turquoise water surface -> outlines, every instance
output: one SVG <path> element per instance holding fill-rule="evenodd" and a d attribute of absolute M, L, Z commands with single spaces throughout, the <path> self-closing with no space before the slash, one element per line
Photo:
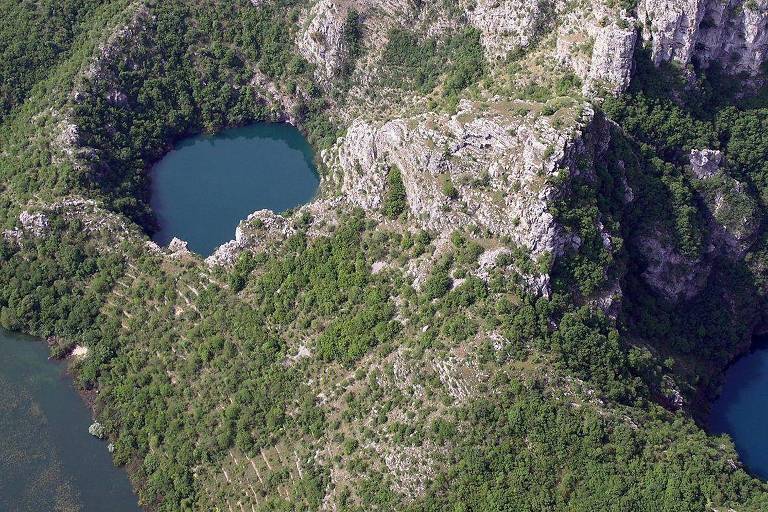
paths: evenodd
<path fill-rule="evenodd" d="M 160 228 L 153 239 L 163 246 L 175 237 L 188 241 L 190 249 L 204 256 L 211 254 L 218 245 L 234 238 L 234 232 L 238 223 L 256 210 L 269 209 L 279 212 L 301 205 L 311 200 L 317 190 L 319 179 L 313 163 L 313 154 L 310 146 L 298 130 L 288 124 L 259 123 L 245 127 L 228 130 L 212 136 L 198 136 L 182 141 L 155 166 L 152 172 L 152 207 L 158 217 Z"/>
<path fill-rule="evenodd" d="M 740 359 L 726 372 L 725 380 L 720 397 L 713 403 L 709 421 L 710 430 L 714 433 L 729 433 L 733 439 L 742 460 L 751 473 L 763 479 L 768 479 L 768 346 L 762 342 L 758 348 Z"/>
<path fill-rule="evenodd" d="M 136 512 L 140 510 L 125 471 L 113 465 L 106 443 L 87 434 L 92 414 L 75 389 L 63 363 L 50 361 L 46 344 L 38 340 L 0 330 L 0 349 L 2 356 L 0 367 L 0 512 L 88 512 L 93 511 Z"/>

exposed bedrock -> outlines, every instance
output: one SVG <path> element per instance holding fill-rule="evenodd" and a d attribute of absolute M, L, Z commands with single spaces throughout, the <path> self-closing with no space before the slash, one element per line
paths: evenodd
<path fill-rule="evenodd" d="M 695 63 L 705 68 L 716 61 L 726 71 L 734 74 L 741 73 L 756 74 L 765 60 L 768 47 L 768 2 L 763 0 L 640 0 L 638 7 L 638 17 L 643 29 L 643 35 L 650 45 L 654 61 L 658 63 L 674 60 L 683 64 Z"/>

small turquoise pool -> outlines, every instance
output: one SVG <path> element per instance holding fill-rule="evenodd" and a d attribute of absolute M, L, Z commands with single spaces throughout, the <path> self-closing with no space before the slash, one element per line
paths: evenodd
<path fill-rule="evenodd" d="M 759 344 L 757 349 L 744 356 L 727 370 L 721 395 L 712 405 L 709 421 L 709 427 L 712 433 L 727 433 L 732 437 L 742 460 L 751 473 L 763 479 L 768 479 L 768 346 L 764 342 Z"/>
<path fill-rule="evenodd" d="M 249 126 L 227 130 L 211 136 L 203 135 L 183 140 L 152 168 L 152 207 L 158 218 L 160 228 L 153 238 L 158 244 L 165 245 L 174 237 L 187 240 L 190 249 L 204 256 L 211 254 L 217 246 L 234 238 L 234 231 L 239 222 L 256 210 L 267 209 L 279 212 L 310 202 L 318 189 L 319 178 L 313 162 L 314 156 L 310 145 L 297 129 L 287 124 L 273 123 L 258 123 Z"/>

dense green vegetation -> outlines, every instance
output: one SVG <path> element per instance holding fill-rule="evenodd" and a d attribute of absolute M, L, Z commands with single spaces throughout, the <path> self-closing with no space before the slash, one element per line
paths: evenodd
<path fill-rule="evenodd" d="M 289 366 L 282 364 L 292 337 L 321 332 L 308 346 L 317 348 L 319 358 L 349 365 L 374 350 L 381 359 L 402 343 L 416 360 L 472 338 L 479 325 L 495 325 L 511 342 L 502 352 L 482 348 L 482 366 L 489 376 L 487 397 L 448 413 L 438 428 L 423 420 L 410 424 L 421 440 L 452 446 L 452 455 L 422 498 L 409 506 L 414 510 L 440 510 L 460 504 L 481 510 L 589 507 L 618 499 L 615 509 L 651 510 L 665 503 L 675 510 L 694 510 L 707 499 L 722 504 L 738 498 L 753 484 L 743 472 L 726 484 L 705 484 L 700 474 L 718 474 L 720 461 L 700 451 L 710 443 L 688 419 L 671 423 L 668 414 L 658 407 L 638 431 L 627 427 L 622 419 L 598 416 L 588 408 L 572 409 L 556 404 L 536 389 L 549 387 L 545 375 L 504 377 L 514 365 L 544 357 L 553 364 L 550 370 L 580 377 L 603 396 L 630 405 L 647 404 L 661 372 L 649 353 L 639 350 L 624 352 L 618 333 L 606 318 L 585 308 L 573 309 L 564 298 L 536 299 L 523 293 L 516 282 L 498 274 L 487 284 L 473 277 L 451 291 L 449 271 L 459 272 L 476 264 L 477 244 L 459 233 L 453 237 L 453 254 L 437 267 L 422 293 L 407 293 L 412 326 L 400 335 L 389 320 L 392 276 L 370 276 L 369 263 L 384 252 L 415 251 L 400 234 L 381 235 L 358 215 L 348 218 L 333 235 L 310 242 L 302 233 L 285 242 L 276 255 L 242 259 L 233 270 L 241 291 L 238 295 L 212 281 L 194 297 L 190 287 L 200 287 L 196 268 L 171 270 L 161 260 L 127 244 L 119 256 L 96 256 L 93 237 L 84 236 L 81 224 L 59 220 L 52 223 L 52 237 L 30 240 L 23 251 L 4 245 L 2 272 L 37 276 L 43 267 L 58 275 L 66 268 L 68 282 L 33 276 L 28 287 L 9 277 L 0 297 L 2 325 L 43 334 L 71 332 L 72 339 L 85 340 L 93 353 L 77 369 L 84 387 L 99 386 L 98 414 L 115 443 L 115 462 L 129 464 L 144 503 L 158 510 L 184 509 L 224 498 L 223 489 L 198 486 L 190 468 L 216 468 L 232 449 L 251 458 L 287 439 L 302 439 L 308 448 L 328 438 L 334 430 L 303 380 L 318 370 L 312 360 Z M 328 473 L 309 466 L 300 481 L 279 479 L 263 487 L 291 484 L 293 501 L 314 508 L 324 493 Z M 367 418 L 367 400 L 378 400 L 391 409 L 407 405 L 402 398 L 373 394 L 365 388 L 356 397 L 346 421 Z M 396 494 L 358 491 L 359 509 L 402 507 Z M 640 447 L 657 442 L 685 456 L 667 458 L 661 466 L 645 457 Z M 184 294 L 196 305 L 171 322 L 166 321 Z M 52 303 L 45 297 L 58 293 L 88 307 L 84 314 L 64 303 Z M 566 488 L 553 480 L 560 471 L 570 475 Z M 356 469 L 374 481 L 381 476 L 375 469 Z M 614 486 L 605 486 L 607 474 L 622 475 Z M 530 442 L 544 451 L 526 452 Z M 427 335 L 415 336 L 428 323 Z M 594 458 L 598 447 L 605 457 Z M 223 409 L 215 406 L 227 396 Z M 353 465 L 362 452 L 348 460 Z"/>
<path fill-rule="evenodd" d="M 7 329 L 32 331 L 44 337 L 55 335 L 62 338 L 54 346 L 54 355 L 60 355 L 72 348 L 72 343 L 85 333 L 91 331 L 103 302 L 123 270 L 121 257 L 100 255 L 93 245 L 87 243 L 88 237 L 80 221 L 66 224 L 59 220 L 53 227 L 62 239 L 67 239 L 68 243 L 64 244 L 52 238 L 40 243 L 30 257 L 20 257 L 18 246 L 5 240 L 0 243 L 0 256 L 5 264 L 0 267 L 0 280 L 3 284 L 0 306 L 0 323 Z"/>
<path fill-rule="evenodd" d="M 360 13 L 354 9 L 350 9 L 347 14 L 343 29 L 343 40 L 346 52 L 346 57 L 342 71 L 343 76 L 351 74 L 354 69 L 356 61 L 361 55 L 363 51 L 362 40 L 362 21 Z"/>
<path fill-rule="evenodd" d="M 0 39 L 3 43 L 0 47 L 0 121 L 14 108 L 23 102 L 33 85 L 46 77 L 52 67 L 68 56 L 73 41 L 87 23 L 97 6 L 106 2 L 102 0 L 47 0 L 34 2 L 13 0 L 3 0 L 0 4 Z"/>
<path fill-rule="evenodd" d="M 724 481 L 709 475 L 722 474 L 724 465 L 702 455 L 701 448 L 718 449 L 692 422 L 679 418 L 670 421 L 663 412 L 652 407 L 647 420 L 638 428 L 582 408 L 573 408 L 501 378 L 492 384 L 497 393 L 491 398 L 479 398 L 470 405 L 457 411 L 451 425 L 465 434 L 450 437 L 458 442 L 455 464 L 451 471 L 440 475 L 428 489 L 428 497 L 406 509 L 416 511 L 469 510 L 497 511 L 501 510 L 644 511 L 664 510 L 693 512 L 705 509 L 713 503 L 724 503 L 750 485 L 746 474 Z M 643 454 L 643 445 L 665 446 L 672 439 L 677 439 L 660 459 L 649 461 Z M 767 506 L 766 498 L 750 498 L 744 509 L 761 510 Z"/>
<path fill-rule="evenodd" d="M 179 296 L 159 258 L 144 255 L 127 243 L 119 255 L 98 256 L 95 246 L 78 221 L 68 223 L 59 218 L 51 227 L 51 236 L 36 242 L 30 253 L 3 244 L 2 257 L 3 286 L 0 301 L 0 319 L 5 328 L 21 329 L 44 336 L 55 333 L 62 338 L 56 349 L 65 352 L 75 340 L 84 340 L 93 352 L 78 370 L 82 386 L 89 388 L 97 384 L 104 399 L 97 402 L 100 417 L 115 440 L 115 462 L 133 466 L 143 503 L 168 511 L 193 503 L 196 495 L 190 470 L 203 462 L 215 460 L 231 446 L 253 455 L 289 430 L 317 436 L 323 431 L 323 418 L 299 381 L 300 368 L 286 369 L 279 363 L 285 356 L 285 341 L 278 326 L 307 325 L 337 317 L 339 309 L 356 308 L 361 311 L 348 322 L 334 322 L 318 341 L 319 353 L 348 362 L 370 347 L 357 344 L 374 332 L 380 339 L 392 340 L 391 311 L 382 292 L 368 291 L 370 277 L 360 258 L 360 218 L 353 219 L 334 236 L 310 245 L 302 235 L 287 242 L 284 255 L 261 262 L 263 271 L 249 285 L 252 307 L 238 301 L 223 289 L 213 285 L 199 295 L 194 314 L 167 323 L 169 304 Z M 168 374 L 158 375 L 161 364 L 154 354 L 177 354 L 170 373 L 185 383 L 204 373 L 192 411 L 187 410 L 190 388 L 173 386 Z M 286 417 L 287 400 L 304 400 L 299 417 Z M 227 395 L 236 398 L 221 414 L 213 401 Z M 113 287 L 123 291 L 106 298 Z M 13 276 L 28 275 L 25 283 Z M 143 343 L 130 341 L 139 334 Z M 233 273 L 243 272 L 243 263 Z"/>
<path fill-rule="evenodd" d="M 387 190 L 384 199 L 383 209 L 385 216 L 391 219 L 398 218 L 408 207 L 406 191 L 402 180 L 401 171 L 393 166 L 390 170 L 387 176 Z"/>
<path fill-rule="evenodd" d="M 750 195 L 737 212 L 764 207 L 768 189 L 764 128 L 768 116 L 758 101 L 734 104 L 716 70 L 694 90 L 682 89 L 675 72 L 652 73 L 643 57 L 630 95 L 604 104 L 605 115 L 616 121 L 610 151 L 599 162 L 582 162 L 596 175 L 562 176 L 564 190 L 553 210 L 559 223 L 582 243 L 554 264 L 554 292 L 547 298 L 532 295 L 526 278 L 549 269 L 550 257 L 535 261 L 509 242 L 456 231 L 439 254 L 434 234 L 405 227 L 407 199 L 400 169 L 389 169 L 382 212 L 390 220 L 379 226 L 359 211 L 339 213 L 335 222 L 316 221 L 308 214 L 291 218 L 296 233 L 284 239 L 265 238 L 265 251 L 242 255 L 231 269 L 212 269 L 193 256 L 169 258 L 147 250 L 138 234 L 93 228 L 94 218 L 74 218 L 43 203 L 75 193 L 99 199 L 104 206 L 151 229 L 146 170 L 179 136 L 275 117 L 270 105 L 256 101 L 250 84 L 255 66 L 297 101 L 295 114 L 313 143 L 320 149 L 338 134 L 327 118 L 325 93 L 313 83 L 311 66 L 293 48 L 299 0 L 272 1 L 254 9 L 249 1 L 150 1 L 141 24 L 92 75 L 80 74 L 101 40 L 70 23 L 73 9 L 66 1 L 58 15 L 43 3 L 36 4 L 63 42 L 52 54 L 34 40 L 47 29 L 31 27 L 27 46 L 12 49 L 35 63 L 22 72 L 13 64 L 2 78 L 4 108 L 0 165 L 3 225 L 13 225 L 21 206 L 47 215 L 43 235 L 4 236 L 0 245 L 0 326 L 52 338 L 54 355 L 62 355 L 79 342 L 89 347 L 89 356 L 73 365 L 78 384 L 94 398 L 95 411 L 114 446 L 115 463 L 127 465 L 145 508 L 158 511 L 226 509 L 317 510 L 329 493 L 342 510 L 641 510 L 766 509 L 768 488 L 730 463 L 738 457 L 728 440 L 707 437 L 686 413 L 664 410 L 664 387 L 684 356 L 691 383 L 703 374 L 695 356 L 725 362 L 748 329 L 722 305 L 723 282 L 744 293 L 729 297 L 734 310 L 753 308 L 760 268 L 768 265 L 765 240 L 748 255 L 749 265 L 718 265 L 698 302 L 670 305 L 658 299 L 638 277 L 647 264 L 630 243 L 637 235 L 658 229 L 684 258 L 702 256 L 711 225 L 702 202 L 729 181 L 697 183 L 686 166 L 690 149 L 719 146 L 727 154 L 726 177 L 745 181 Z M 437 41 L 402 27 L 391 31 L 383 56 L 387 79 L 399 87 L 436 95 L 450 106 L 487 72 L 478 31 L 466 28 Z M 38 117 L 39 112 L 70 112 L 78 130 L 85 166 L 72 166 L 47 139 L 62 119 Z M 624 309 L 615 320 L 587 302 L 626 267 Z M 351 10 L 344 27 L 349 73 L 362 52 L 360 14 Z M 506 245 L 511 254 L 483 280 L 474 276 L 483 251 Z M 116 4 L 96 9 L 90 30 L 127 23 Z M 399 491 L 413 477 L 425 487 L 414 496 Z M 406 269 L 412 262 L 426 274 L 418 287 Z M 446 178 L 442 192 L 459 202 L 458 189 Z M 405 478 L 386 466 L 392 459 L 404 466 Z M 635 199 L 628 206 L 620 168 Z M 577 88 L 576 80 L 566 77 L 561 92 Z M 23 2 L 8 9 L 32 9 L 32 2 Z M 598 222 L 613 235 L 605 243 Z M 3 38 L 12 25 L 2 21 Z"/>
<path fill-rule="evenodd" d="M 425 38 L 415 32 L 401 28 L 390 30 L 383 55 L 384 63 L 390 75 L 387 81 L 395 83 L 405 88 L 413 88 L 424 94 L 430 93 L 442 82 L 442 95 L 451 102 L 457 101 L 459 93 L 482 78 L 485 67 L 485 60 L 478 30 L 471 28 L 453 34 L 445 41 L 439 41 L 434 38 Z"/>

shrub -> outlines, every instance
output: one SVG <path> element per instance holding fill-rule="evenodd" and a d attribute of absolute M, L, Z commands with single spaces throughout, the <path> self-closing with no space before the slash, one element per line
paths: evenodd
<path fill-rule="evenodd" d="M 385 194 L 383 207 L 385 216 L 391 219 L 399 217 L 408 207 L 406 191 L 402 179 L 400 170 L 396 167 L 392 167 L 389 172 L 387 178 L 387 188 Z"/>

